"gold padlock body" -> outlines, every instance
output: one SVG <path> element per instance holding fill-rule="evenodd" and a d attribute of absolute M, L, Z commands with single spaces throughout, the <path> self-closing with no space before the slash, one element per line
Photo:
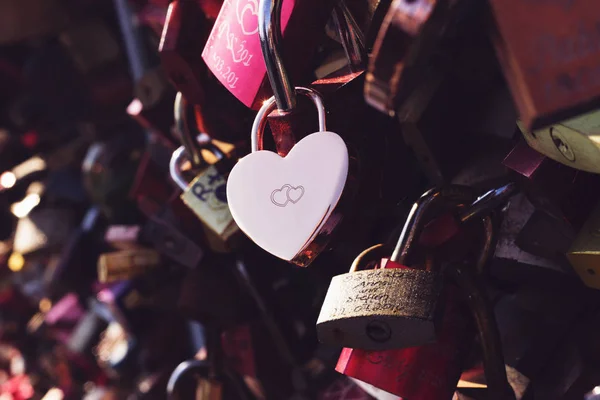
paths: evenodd
<path fill-rule="evenodd" d="M 573 268 L 582 280 L 585 285 L 591 288 L 600 289 L 600 205 L 591 214 L 579 233 L 568 252 L 567 256 Z"/>
<path fill-rule="evenodd" d="M 435 322 L 438 318 L 437 300 L 441 289 L 439 274 L 429 271 L 413 269 L 376 269 L 352 272 L 334 277 L 331 282 L 317 322 L 317 334 L 321 343 L 366 350 L 383 350 L 417 346 L 436 341 Z"/>
<path fill-rule="evenodd" d="M 158 252 L 152 249 L 133 249 L 101 254 L 97 264 L 98 272 L 98 280 L 102 283 L 107 283 L 135 278 L 160 265 L 160 256 Z"/>
<path fill-rule="evenodd" d="M 527 130 L 522 122 L 518 120 L 518 125 L 527 142 L 532 148 L 554 160 L 570 167 L 594 173 L 600 173 L 600 111 L 595 111 L 562 122 L 548 127 L 531 132 Z"/>
<path fill-rule="evenodd" d="M 226 202 L 219 198 L 215 191 L 222 189 L 224 191 L 226 180 L 213 164 L 200 173 L 190 184 L 181 196 L 182 201 L 189 207 L 208 229 L 214 233 L 221 241 L 225 242 L 239 230 L 234 221 L 228 206 Z"/>

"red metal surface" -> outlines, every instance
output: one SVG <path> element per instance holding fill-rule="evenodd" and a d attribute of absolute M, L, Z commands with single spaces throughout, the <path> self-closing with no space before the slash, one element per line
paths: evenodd
<path fill-rule="evenodd" d="M 380 351 L 368 351 L 356 349 L 343 349 L 336 367 L 337 371 L 409 400 L 430 399 L 440 400 L 451 399 L 459 379 L 472 335 L 466 315 L 459 309 L 458 290 L 453 287 L 448 287 L 445 304 L 446 308 L 444 314 L 441 331 L 438 335 L 438 342 L 431 344 L 417 347 L 394 350 Z"/>

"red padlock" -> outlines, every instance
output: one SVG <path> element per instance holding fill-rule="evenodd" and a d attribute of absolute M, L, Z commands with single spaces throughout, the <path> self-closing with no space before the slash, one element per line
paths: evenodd
<path fill-rule="evenodd" d="M 446 304 L 441 330 L 438 335 L 438 342 L 427 345 L 396 350 L 372 351 L 344 348 L 337 363 L 336 370 L 341 373 L 373 385 L 376 387 L 410 400 L 415 399 L 433 399 L 438 400 L 451 399 L 460 376 L 470 343 L 474 337 L 474 333 L 465 314 L 461 309 L 458 301 L 458 288 L 448 286 L 444 297 Z"/>
<path fill-rule="evenodd" d="M 437 333 L 437 342 L 416 347 L 378 351 L 371 351 L 345 348 L 342 352 L 336 367 L 337 371 L 407 399 L 451 399 L 460 376 L 474 333 L 471 322 L 460 301 L 460 290 L 452 284 L 446 284 L 442 296 L 445 300 L 445 308 L 440 328 Z M 387 260 L 382 261 L 383 268 L 407 269 L 403 264 L 408 256 L 408 251 L 415 238 L 421 237 L 418 225 L 422 225 L 427 213 L 431 214 L 427 207 L 414 207 L 408 220 L 410 228 L 406 225 L 393 257 L 400 258 L 401 263 Z M 478 270 L 487 260 L 491 247 L 492 236 L 490 224 L 484 224 L 486 233 L 481 253 L 476 261 Z M 488 206 L 469 207 L 468 210 L 489 210 L 506 200 L 506 196 L 492 196 L 485 202 Z M 379 253 L 382 246 L 374 246 L 361 254 L 354 263 L 359 264 L 367 262 Z M 473 308 L 478 324 L 482 324 L 479 312 L 477 303 Z M 440 243 L 446 240 L 446 232 L 442 232 Z M 469 296 L 473 293 L 479 296 L 479 291 L 471 290 Z M 494 370 L 494 379 L 498 378 L 498 371 Z M 462 289 L 466 286 L 463 279 L 460 283 Z M 491 365 L 489 356 L 486 361 Z M 420 203 L 427 205 L 427 201 Z"/>

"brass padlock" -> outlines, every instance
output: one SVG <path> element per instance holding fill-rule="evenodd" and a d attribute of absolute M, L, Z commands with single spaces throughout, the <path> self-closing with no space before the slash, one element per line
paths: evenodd
<path fill-rule="evenodd" d="M 317 333 L 320 342 L 367 350 L 379 350 L 417 346 L 433 342 L 436 336 L 436 321 L 438 317 L 438 298 L 441 288 L 441 276 L 438 271 L 412 268 L 406 266 L 413 254 L 426 222 L 431 219 L 432 210 L 439 209 L 442 203 L 457 205 L 471 200 L 469 191 L 451 187 L 447 189 L 432 190 L 426 193 L 416 202 L 409 215 L 392 256 L 383 269 L 361 270 L 369 261 L 373 261 L 372 256 L 383 256 L 383 246 L 380 251 L 367 250 L 357 257 L 348 273 L 333 277 L 317 322 Z M 370 255 L 369 260 L 365 260 L 366 253 Z"/>
<path fill-rule="evenodd" d="M 226 188 L 226 178 L 231 166 L 229 156 L 235 148 L 230 144 L 213 140 L 207 135 L 199 132 L 196 122 L 191 119 L 192 115 L 188 113 L 186 102 L 180 92 L 176 98 L 174 109 L 175 113 L 176 129 L 183 145 L 174 151 L 171 157 L 169 167 L 171 178 L 183 191 L 181 199 L 203 223 L 204 230 L 208 243 L 213 250 L 219 252 L 229 252 L 240 231 L 233 219 L 227 203 Z M 183 165 L 185 160 L 190 162 L 192 171 L 198 175 L 192 180 L 185 179 Z"/>
<path fill-rule="evenodd" d="M 207 150 L 213 153 L 213 164 L 209 163 L 203 158 L 205 165 L 201 167 L 201 171 L 190 183 L 184 179 L 181 167 L 185 157 L 185 147 L 181 146 L 173 152 L 170 164 L 171 179 L 183 190 L 181 199 L 203 223 L 208 242 L 212 249 L 216 251 L 227 251 L 239 229 L 233 219 L 227 203 L 226 190 L 226 178 L 215 163 L 227 158 L 215 144 L 210 143 Z"/>
<path fill-rule="evenodd" d="M 599 260 L 600 254 L 600 207 L 597 207 L 591 214 L 581 230 L 567 253 L 567 257 L 576 273 L 577 273 L 585 285 L 592 288 L 600 289 L 600 264 Z"/>
<path fill-rule="evenodd" d="M 537 151 L 558 162 L 577 169 L 600 174 L 600 141 L 597 136 L 600 131 L 600 111 L 595 111 L 537 130 L 529 131 L 523 122 L 518 121 L 519 127 L 528 144 Z"/>

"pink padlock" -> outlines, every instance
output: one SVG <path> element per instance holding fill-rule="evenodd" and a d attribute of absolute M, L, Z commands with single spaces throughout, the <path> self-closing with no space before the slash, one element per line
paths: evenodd
<path fill-rule="evenodd" d="M 202 57 L 210 69 L 224 86 L 239 100 L 250 108 L 257 109 L 272 95 L 268 82 L 266 68 L 261 49 L 259 34 L 259 0 L 229 0 L 224 2 L 202 54 Z M 277 11 L 274 16 L 277 21 L 271 27 L 280 26 L 283 37 L 283 59 L 292 80 L 296 85 L 310 82 L 304 82 L 300 79 L 310 65 L 311 57 L 324 31 L 325 25 L 333 7 L 332 0 L 274 0 L 275 8 L 280 7 L 280 19 L 277 19 Z"/>

